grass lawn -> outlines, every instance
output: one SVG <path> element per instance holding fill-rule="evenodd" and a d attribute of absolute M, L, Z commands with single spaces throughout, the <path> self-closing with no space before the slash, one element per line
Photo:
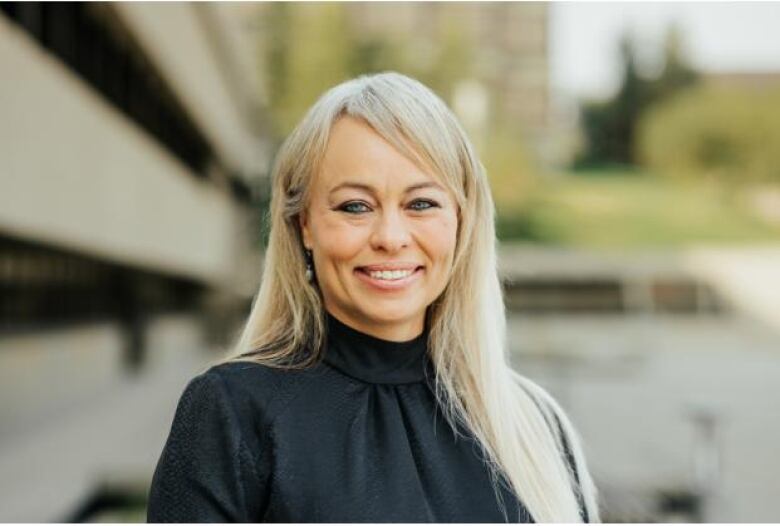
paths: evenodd
<path fill-rule="evenodd" d="M 742 243 L 780 242 L 780 226 L 763 222 L 744 203 L 737 192 L 729 192 L 716 185 L 690 181 L 682 182 L 634 172 L 579 172 L 550 175 L 536 187 L 525 206 L 516 213 L 501 213 L 498 223 L 498 236 L 503 241 L 513 240 L 585 247 L 677 246 L 698 243 L 737 244 Z"/>

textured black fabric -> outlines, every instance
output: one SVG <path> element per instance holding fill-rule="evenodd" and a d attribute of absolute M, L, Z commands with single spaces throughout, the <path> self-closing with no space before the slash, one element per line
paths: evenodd
<path fill-rule="evenodd" d="M 462 428 L 457 438 L 442 416 L 433 393 L 433 369 L 426 352 L 427 331 L 409 342 L 390 342 L 356 331 L 328 314 L 328 340 L 323 363 L 305 370 L 284 370 L 243 362 L 218 365 L 190 381 L 181 397 L 167 442 L 154 474 L 149 497 L 148 522 L 505 522 L 489 479 L 489 473 L 472 435 Z M 500 490 L 510 522 L 532 522 L 521 503 L 502 485 Z"/>

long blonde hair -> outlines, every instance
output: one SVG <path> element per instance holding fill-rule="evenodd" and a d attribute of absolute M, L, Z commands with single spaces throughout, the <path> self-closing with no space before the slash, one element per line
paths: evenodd
<path fill-rule="evenodd" d="M 398 73 L 388 72 L 352 79 L 329 90 L 312 107 L 280 148 L 274 165 L 269 237 L 260 288 L 239 341 L 226 361 L 248 360 L 274 367 L 302 368 L 318 363 L 326 336 L 324 310 L 319 288 L 305 279 L 305 262 L 298 216 L 305 210 L 311 181 L 324 155 L 332 125 L 343 115 L 361 119 L 408 158 L 433 168 L 456 197 L 459 210 L 458 234 L 450 280 L 441 295 L 428 308 L 429 352 L 436 369 L 435 392 L 445 417 L 456 432 L 458 422 L 467 427 L 478 440 L 500 502 L 499 483 L 508 483 L 536 522 L 581 522 L 579 498 L 584 505 L 590 521 L 599 522 L 596 491 L 587 468 L 578 435 L 562 409 L 542 388 L 513 370 L 508 361 L 505 308 L 497 269 L 494 206 L 485 171 L 463 129 L 445 103 L 421 83 Z M 574 474 L 566 457 L 567 447 L 577 470 Z"/>

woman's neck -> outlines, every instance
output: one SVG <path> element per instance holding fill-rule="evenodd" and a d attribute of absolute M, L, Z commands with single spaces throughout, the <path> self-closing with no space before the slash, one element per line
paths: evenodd
<path fill-rule="evenodd" d="M 413 319 L 388 322 L 377 322 L 373 320 L 369 320 L 361 319 L 356 316 L 350 316 L 336 309 L 327 308 L 328 313 L 345 325 L 349 326 L 355 330 L 374 337 L 393 342 L 404 342 L 412 340 L 420 336 L 424 329 L 425 319 L 424 311 L 420 316 Z"/>

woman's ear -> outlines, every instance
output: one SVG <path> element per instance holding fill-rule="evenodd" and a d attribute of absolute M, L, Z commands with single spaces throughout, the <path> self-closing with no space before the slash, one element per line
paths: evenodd
<path fill-rule="evenodd" d="M 305 209 L 298 214 L 298 221 L 301 232 L 301 235 L 304 246 L 306 249 L 311 250 L 313 244 L 311 238 L 311 233 L 309 229 L 308 220 L 308 216 Z"/>

